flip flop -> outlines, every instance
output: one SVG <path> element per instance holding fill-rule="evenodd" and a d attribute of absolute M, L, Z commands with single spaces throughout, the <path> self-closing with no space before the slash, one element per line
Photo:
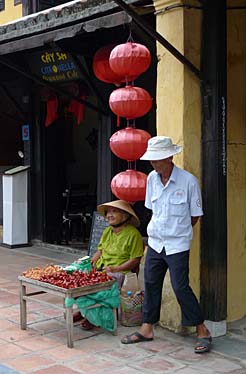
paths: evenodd
<path fill-rule="evenodd" d="M 92 330 L 95 326 L 88 321 L 89 320 L 84 319 L 84 321 L 83 319 L 79 325 L 81 329 L 82 328 L 84 330 Z"/>
<path fill-rule="evenodd" d="M 212 337 L 211 336 L 209 337 L 197 338 L 197 341 L 194 350 L 194 352 L 199 354 L 202 353 L 209 352 L 211 348 L 212 341 Z"/>
<path fill-rule="evenodd" d="M 121 339 L 121 343 L 124 344 L 133 344 L 141 342 L 150 341 L 154 340 L 152 339 L 154 338 L 149 338 L 145 337 L 141 334 L 138 332 L 134 332 L 133 334 L 127 335 Z M 133 336 L 137 337 L 137 339 L 132 339 Z"/>
<path fill-rule="evenodd" d="M 78 311 L 79 312 L 75 312 L 73 316 L 73 322 L 77 322 L 82 320 L 83 318 L 80 312 Z"/>

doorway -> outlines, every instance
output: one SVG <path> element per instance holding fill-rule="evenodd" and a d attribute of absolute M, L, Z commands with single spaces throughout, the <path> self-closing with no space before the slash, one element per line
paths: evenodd
<path fill-rule="evenodd" d="M 89 108 L 85 108 L 83 117 L 79 123 L 74 115 L 68 110 L 69 106 L 69 100 L 66 100 L 62 97 L 58 97 L 59 104 L 58 111 L 58 118 L 48 126 L 41 123 L 43 135 L 43 178 L 44 210 L 44 241 L 52 244 L 65 245 L 76 248 L 84 246 L 88 242 L 93 213 L 96 209 L 97 201 L 97 174 L 98 152 L 98 132 L 99 122 L 97 114 Z"/>

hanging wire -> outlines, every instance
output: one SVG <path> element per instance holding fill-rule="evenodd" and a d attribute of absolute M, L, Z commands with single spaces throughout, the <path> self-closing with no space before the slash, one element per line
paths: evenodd
<path fill-rule="evenodd" d="M 128 118 L 127 121 L 127 127 L 135 128 L 135 119 L 131 120 L 131 122 Z"/>
<path fill-rule="evenodd" d="M 132 26 L 133 25 L 129 24 L 129 38 L 128 36 L 127 42 L 134 42 L 134 40 L 132 36 Z"/>
<path fill-rule="evenodd" d="M 128 167 L 128 169 L 136 170 L 136 161 L 127 161 Z"/>

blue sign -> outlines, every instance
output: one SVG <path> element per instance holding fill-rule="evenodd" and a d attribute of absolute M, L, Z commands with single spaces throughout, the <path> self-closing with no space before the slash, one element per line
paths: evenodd
<path fill-rule="evenodd" d="M 29 124 L 25 124 L 27 125 L 23 125 L 22 128 L 22 140 L 25 141 L 29 141 L 30 139 L 30 131 Z"/>

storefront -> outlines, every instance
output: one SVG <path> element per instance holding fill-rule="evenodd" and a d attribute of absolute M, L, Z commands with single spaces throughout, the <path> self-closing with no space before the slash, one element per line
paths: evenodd
<path fill-rule="evenodd" d="M 59 244 L 70 244 L 75 241 L 77 246 L 88 239 L 92 214 L 97 204 L 113 198 L 110 187 L 111 180 L 116 173 L 127 169 L 127 163 L 114 156 L 109 148 L 109 138 L 114 132 L 127 126 L 123 118 L 118 126 L 116 116 L 110 111 L 108 101 L 109 95 L 117 86 L 98 80 L 93 71 L 93 57 L 98 49 L 106 45 L 114 45 L 125 43 L 130 36 L 134 41 L 147 45 L 151 52 L 152 62 L 148 71 L 136 80 L 134 84 L 147 89 L 154 101 L 152 111 L 147 115 L 137 120 L 136 127 L 144 129 L 154 135 L 156 130 L 155 121 L 156 56 L 155 45 L 132 21 L 126 13 L 116 8 L 115 4 L 102 4 L 102 7 L 87 4 L 78 11 L 78 2 L 74 4 L 66 8 L 70 13 L 70 17 L 65 13 L 61 16 L 61 10 L 51 9 L 45 19 L 39 13 L 26 17 L 26 24 L 30 26 L 28 34 L 22 20 L 16 22 L 16 30 L 9 33 L 16 36 L 3 43 L 1 50 L 1 65 L 13 81 L 14 88 L 4 82 L 15 101 L 14 107 L 21 110 L 21 115 L 17 115 L 14 124 L 16 130 L 13 135 L 15 142 L 12 148 L 14 159 L 11 164 L 23 163 L 31 165 L 30 194 L 30 239 L 38 239 L 45 242 Z M 73 221 L 73 232 L 67 237 L 64 233 L 68 214 Z M 149 164 L 138 163 L 137 168 L 142 171 L 149 172 Z M 149 11 L 146 16 L 154 25 L 153 11 Z M 19 149 L 24 153 L 24 159 L 17 158 Z M 56 31 L 49 31 L 50 25 L 56 26 Z M 23 129 L 28 132 L 28 136 L 23 137 Z M 143 210 L 143 203 L 139 203 L 139 209 Z M 15 91 L 15 86 L 19 87 L 19 92 Z M 142 228 L 144 234 L 146 221 Z M 39 32 L 35 33 L 38 26 Z"/>
<path fill-rule="evenodd" d="M 92 62 L 95 52 L 104 45 L 125 43 L 131 34 L 135 41 L 146 45 L 151 52 L 152 60 L 150 69 L 136 80 L 136 84 L 146 89 L 153 98 L 153 108 L 148 115 L 137 120 L 136 125 L 154 135 L 170 135 L 176 143 L 184 146 L 184 152 L 175 159 L 176 163 L 195 174 L 201 181 L 205 214 L 200 226 L 195 227 L 191 251 L 191 283 L 200 299 L 207 319 L 214 322 L 221 331 L 225 331 L 225 321 L 242 318 L 245 314 L 244 268 L 246 263 L 245 232 L 245 96 L 245 86 L 241 80 L 245 75 L 245 1 L 235 3 L 222 1 L 189 2 L 189 5 L 172 1 L 140 2 L 126 2 L 134 7 L 124 6 L 118 1 L 109 3 L 102 1 L 100 6 L 91 2 L 83 3 L 77 1 L 70 7 L 62 6 L 59 12 L 54 9 L 47 13 L 34 15 L 3 29 L 0 38 L 0 51 L 1 75 L 12 88 L 11 97 L 21 87 L 25 88 L 14 106 L 16 113 L 10 117 L 7 104 L 1 107 L 1 118 L 13 124 L 8 130 L 16 128 L 13 142 L 11 163 L 16 163 L 15 156 L 21 144 L 25 155 L 24 162 L 31 165 L 31 237 L 50 242 L 59 242 L 59 235 L 54 234 L 63 209 L 62 194 L 70 184 L 80 188 L 78 193 L 92 194 L 92 210 L 99 203 L 112 198 L 110 184 L 113 175 L 126 168 L 126 163 L 114 157 L 108 148 L 108 139 L 117 130 L 116 119 L 108 107 L 108 95 L 115 87 L 98 81 L 93 74 Z M 41 78 L 30 62 L 35 60 L 33 53 L 46 54 L 49 50 L 69 54 L 82 76 L 74 83 L 80 83 L 86 97 L 83 102 L 85 106 L 84 118 L 80 125 L 76 125 L 76 119 L 66 110 L 74 96 L 71 81 L 51 83 L 59 102 L 59 119 L 49 126 L 45 127 L 47 104 L 42 90 Z M 180 326 L 179 310 L 167 280 L 164 297 L 165 301 L 161 318 L 163 324 L 178 330 Z M 30 141 L 20 142 L 22 124 L 30 124 Z M 150 165 L 137 161 L 137 169 L 148 173 Z M 141 216 L 147 223 L 148 217 L 140 201 Z"/>

